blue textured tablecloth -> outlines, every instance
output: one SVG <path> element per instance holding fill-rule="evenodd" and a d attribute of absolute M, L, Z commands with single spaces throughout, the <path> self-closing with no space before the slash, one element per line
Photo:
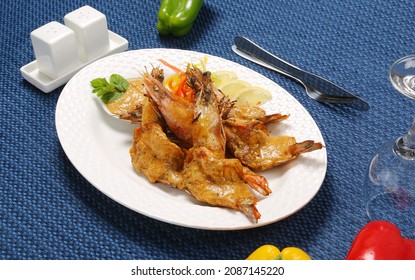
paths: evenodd
<path fill-rule="evenodd" d="M 194 27 L 188 36 L 182 38 L 160 37 L 155 27 L 159 1 L 98 0 L 94 1 L 2 0 L 0 4 L 0 48 L 1 52 L 0 85 L 1 94 L 0 113 L 0 259 L 244 259 L 255 247 L 271 242 L 281 248 L 289 246 L 301 247 L 315 259 L 344 259 L 355 235 L 367 222 L 364 212 L 363 183 L 367 164 L 381 144 L 404 133 L 409 127 L 415 114 L 415 102 L 393 90 L 388 78 L 389 67 L 397 59 L 415 51 L 415 3 L 411 0 L 399 1 L 367 0 L 286 0 L 282 1 L 252 0 L 237 1 L 225 0 L 206 0 Z M 127 39 L 130 50 L 146 48 L 177 48 L 204 52 L 234 61 L 253 69 L 283 86 L 309 111 L 321 130 L 327 146 L 328 158 L 327 176 L 319 192 L 309 204 L 297 213 L 280 222 L 256 229 L 236 231 L 213 231 L 190 229 L 172 225 L 140 215 L 109 199 L 85 180 L 68 160 L 59 143 L 54 123 L 55 107 L 62 87 L 46 95 L 25 81 L 20 74 L 19 68 L 35 59 L 29 34 L 33 30 L 51 21 L 63 22 L 63 15 L 85 5 L 89 5 L 107 15 L 109 29 Z M 371 110 L 364 112 L 335 110 L 309 99 L 300 85 L 271 71 L 236 56 L 230 49 L 235 35 L 245 35 L 291 63 L 321 75 L 362 96 L 371 103 Z"/>

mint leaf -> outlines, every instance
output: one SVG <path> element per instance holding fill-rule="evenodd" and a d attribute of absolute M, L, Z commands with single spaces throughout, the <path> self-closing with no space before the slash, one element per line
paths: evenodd
<path fill-rule="evenodd" d="M 112 74 L 110 77 L 110 83 L 115 86 L 116 89 L 120 91 L 125 91 L 127 90 L 129 86 L 129 82 L 120 75 L 118 74 Z"/>
<path fill-rule="evenodd" d="M 102 87 L 93 89 L 93 93 L 96 93 L 98 97 L 100 97 L 105 94 L 108 93 L 114 92 L 115 88 L 112 84 L 108 84 L 104 87 Z"/>
<path fill-rule="evenodd" d="M 108 84 L 107 80 L 104 78 L 97 78 L 95 79 L 91 81 L 90 80 L 91 85 L 95 88 L 99 88 L 107 86 Z"/>
<path fill-rule="evenodd" d="M 106 104 L 119 99 L 124 93 L 125 92 L 109 92 L 101 96 L 101 100 Z"/>
<path fill-rule="evenodd" d="M 93 87 L 92 92 L 96 94 L 104 103 L 109 103 L 118 99 L 122 96 L 129 87 L 130 83 L 124 78 L 118 74 L 111 74 L 109 83 L 105 78 L 97 78 L 90 81 L 91 86 Z"/>

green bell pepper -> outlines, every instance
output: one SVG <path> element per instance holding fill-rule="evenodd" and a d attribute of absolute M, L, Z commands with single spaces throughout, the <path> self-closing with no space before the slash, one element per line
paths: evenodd
<path fill-rule="evenodd" d="M 176 37 L 180 37 L 186 35 L 192 28 L 193 24 L 196 19 L 203 4 L 203 0 L 162 0 L 158 14 L 158 19 L 157 28 L 160 34 L 166 35 L 170 34 Z"/>

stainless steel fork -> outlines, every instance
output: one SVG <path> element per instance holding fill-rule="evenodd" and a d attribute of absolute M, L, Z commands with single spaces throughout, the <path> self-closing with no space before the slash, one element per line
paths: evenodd
<path fill-rule="evenodd" d="M 321 77 L 303 70 L 279 58 L 243 36 L 237 36 L 234 41 L 235 45 L 232 46 L 232 50 L 237 54 L 244 58 L 291 78 L 303 85 L 307 93 L 311 98 L 320 102 L 328 103 L 345 104 L 355 109 L 365 111 L 369 109 L 370 105 L 364 100 L 358 96 L 351 93 Z"/>

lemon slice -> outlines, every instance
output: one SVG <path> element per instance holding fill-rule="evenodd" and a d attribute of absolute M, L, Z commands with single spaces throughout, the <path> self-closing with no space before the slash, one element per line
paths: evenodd
<path fill-rule="evenodd" d="M 223 70 L 212 72 L 211 78 L 217 88 L 218 88 L 227 96 L 232 100 L 236 100 L 237 103 L 242 104 L 247 104 L 253 106 L 257 106 L 262 104 L 272 98 L 271 94 L 266 90 L 260 87 L 254 86 L 247 82 L 242 80 L 239 80 L 236 73 L 231 71 Z"/>
<path fill-rule="evenodd" d="M 252 86 L 247 88 L 240 91 L 236 99 L 236 102 L 240 104 L 248 104 L 252 106 L 258 106 L 266 102 L 267 101 L 272 99 L 272 96 L 270 92 L 260 87 Z"/>
<path fill-rule="evenodd" d="M 219 87 L 220 90 L 227 96 L 232 100 L 236 100 L 241 92 L 251 87 L 251 85 L 247 82 L 240 80 L 232 80 L 228 82 Z"/>
<path fill-rule="evenodd" d="M 214 83 L 215 86 L 219 88 L 226 83 L 231 81 L 233 80 L 237 80 L 237 74 L 234 72 L 225 70 L 222 70 L 218 71 L 212 72 L 211 78 Z"/>

